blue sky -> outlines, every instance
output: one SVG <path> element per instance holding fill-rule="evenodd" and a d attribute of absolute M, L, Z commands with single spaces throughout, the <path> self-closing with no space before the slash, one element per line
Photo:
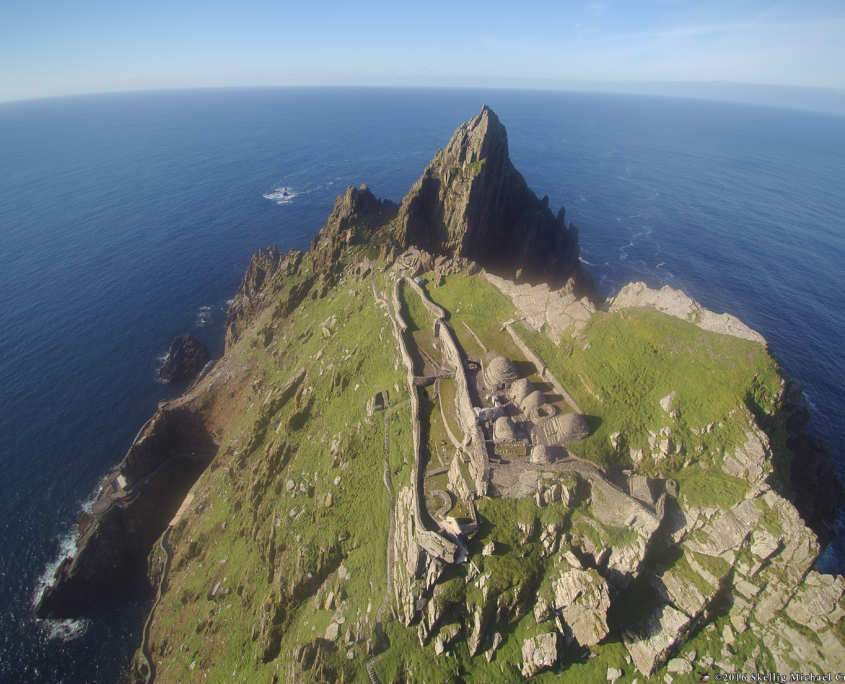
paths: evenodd
<path fill-rule="evenodd" d="M 268 85 L 404 85 L 564 87 L 575 82 L 599 84 L 714 81 L 845 89 L 845 3 L 841 0 L 764 1 L 602 0 L 591 2 L 441 2 L 337 2 L 328 0 L 217 2 L 62 0 L 5 0 L 0 6 L 0 101 L 66 94 L 155 88 Z"/>

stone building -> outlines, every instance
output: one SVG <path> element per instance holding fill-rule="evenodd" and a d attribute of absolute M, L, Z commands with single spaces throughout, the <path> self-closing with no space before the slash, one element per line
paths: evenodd
<path fill-rule="evenodd" d="M 489 356 L 484 365 L 483 372 L 483 379 L 487 388 L 492 391 L 507 391 L 518 378 L 518 373 L 516 368 L 510 360 L 503 356 L 494 353 Z"/>

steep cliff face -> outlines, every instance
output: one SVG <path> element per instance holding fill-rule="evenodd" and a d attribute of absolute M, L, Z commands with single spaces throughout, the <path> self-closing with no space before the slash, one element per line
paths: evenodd
<path fill-rule="evenodd" d="M 141 561 L 164 530 L 190 487 L 213 459 L 218 449 L 199 415 L 182 405 L 159 411 L 102 488 L 90 514 L 84 513 L 79 522 L 80 534 L 74 559 L 65 559 L 58 569 L 53 585 L 45 591 L 36 608 L 37 615 L 42 618 L 51 614 L 56 618 L 75 617 L 84 611 L 89 599 L 122 577 L 132 563 Z"/>
<path fill-rule="evenodd" d="M 548 197 L 539 200 L 509 159 L 507 133 L 495 113 L 485 106 L 480 114 L 458 128 L 445 149 L 439 151 L 403 201 L 397 219 L 397 237 L 404 246 L 414 245 L 435 253 L 446 253 L 472 259 L 487 269 L 509 277 L 521 271 L 521 277 L 531 281 L 544 281 L 559 287 L 571 279 L 571 286 L 578 297 L 592 292 L 592 280 L 580 265 L 577 229 L 573 226 L 566 228 L 564 208 L 555 216 L 548 206 Z"/>
<path fill-rule="evenodd" d="M 361 185 L 360 188 L 348 187 L 345 194 L 337 196 L 333 210 L 326 223 L 312 242 L 312 250 L 316 257 L 317 270 L 324 273 L 338 272 L 343 251 L 353 245 L 368 242 L 375 232 L 395 218 L 398 206 L 390 200 L 378 200 L 366 185 Z"/>
<path fill-rule="evenodd" d="M 279 268 L 280 263 L 286 264 L 286 260 L 279 252 L 275 244 L 267 249 L 260 249 L 252 258 L 242 282 L 228 311 L 226 325 L 226 342 L 228 347 L 240 337 L 241 328 L 263 304 L 262 294 L 267 284 L 273 277 Z"/>

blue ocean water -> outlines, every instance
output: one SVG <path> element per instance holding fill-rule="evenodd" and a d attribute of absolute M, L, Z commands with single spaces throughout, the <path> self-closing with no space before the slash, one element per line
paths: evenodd
<path fill-rule="evenodd" d="M 75 520 L 92 499 L 101 477 L 119 460 L 159 400 L 178 391 L 155 381 L 155 370 L 173 337 L 188 331 L 207 343 L 215 355 L 222 353 L 225 312 L 252 253 L 260 246 L 306 249 L 345 186 L 367 183 L 377 196 L 399 200 L 458 125 L 489 104 L 508 128 L 512 160 L 538 195 L 548 195 L 580 229 L 583 257 L 605 295 L 634 279 L 681 288 L 710 309 L 734 313 L 765 336 L 787 371 L 803 384 L 814 416 L 809 432 L 830 442 L 845 477 L 845 364 L 841 341 L 845 328 L 845 118 L 799 111 L 693 100 L 620 95 L 513 91 L 393 89 L 249 89 L 157 92 L 63 98 L 0 105 L 0 540 L 0 681 L 116 681 L 125 676 L 150 600 L 141 581 L 99 602 L 83 620 L 55 625 L 34 621 L 31 609 L 46 576 L 72 545 Z M 845 541 L 833 544 L 826 566 L 841 573 L 845 567 Z"/>

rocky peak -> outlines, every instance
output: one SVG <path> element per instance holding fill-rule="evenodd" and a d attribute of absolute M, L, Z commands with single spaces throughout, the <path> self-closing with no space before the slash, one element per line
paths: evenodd
<path fill-rule="evenodd" d="M 336 196 L 335 204 L 326 224 L 312 241 L 312 250 L 315 255 L 315 264 L 319 271 L 329 273 L 338 264 L 343 249 L 360 239 L 366 240 L 379 228 L 392 218 L 396 209 L 396 204 L 388 200 L 378 200 L 367 186 L 362 184 L 358 189 L 349 185 L 345 194 Z"/>
<path fill-rule="evenodd" d="M 593 293 L 592 280 L 580 265 L 577 229 L 573 226 L 566 228 L 564 208 L 555 216 L 548 206 L 548 197 L 539 200 L 509 159 L 507 133 L 495 113 L 485 105 L 479 114 L 459 127 L 445 148 L 439 151 L 403 201 L 396 221 L 398 241 L 405 246 L 414 245 L 434 253 L 445 253 L 472 259 L 494 273 L 513 278 L 518 276 L 531 281 L 546 281 L 558 287 L 566 283 L 580 295 Z"/>
<path fill-rule="evenodd" d="M 508 158 L 508 148 L 506 131 L 497 116 L 487 105 L 483 105 L 480 114 L 461 125 L 455 132 L 444 150 L 439 150 L 430 166 L 441 165 L 457 166 L 473 164 L 483 159 Z"/>

